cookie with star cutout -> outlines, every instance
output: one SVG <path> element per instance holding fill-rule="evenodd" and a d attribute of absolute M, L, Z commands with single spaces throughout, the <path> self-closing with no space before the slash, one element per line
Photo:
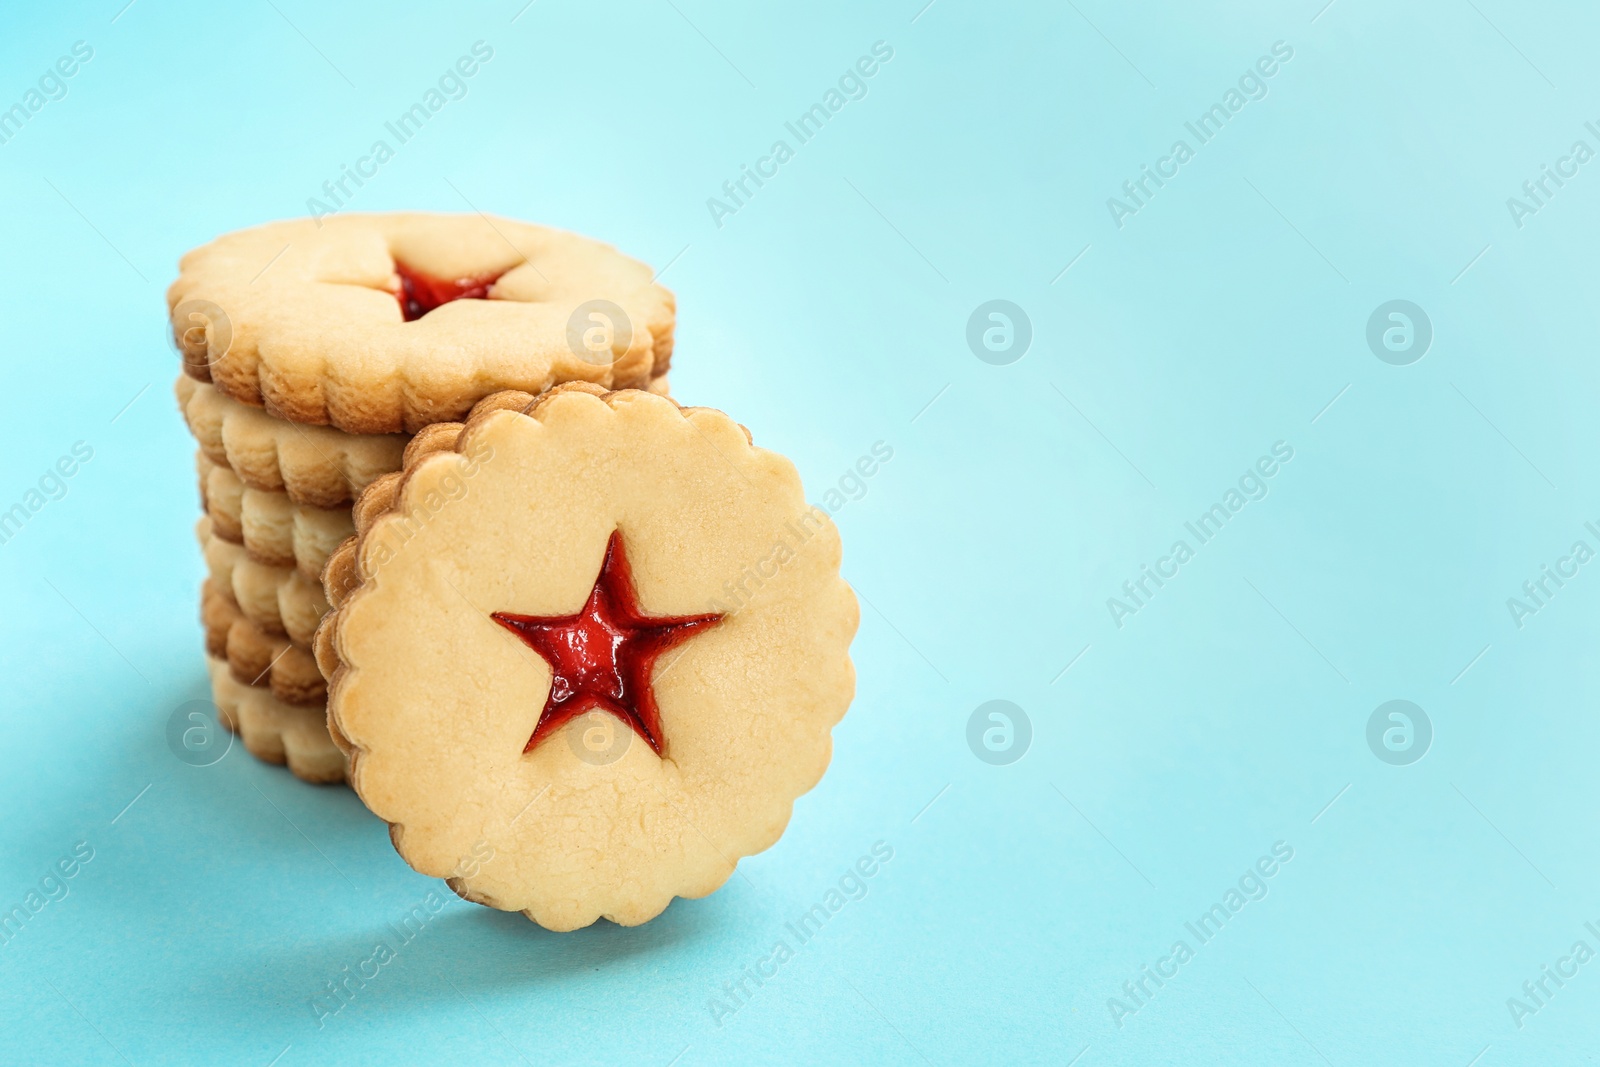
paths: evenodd
<path fill-rule="evenodd" d="M 186 374 L 283 421 L 333 427 L 354 434 L 413 432 L 429 424 L 463 417 L 485 394 L 512 388 L 539 392 L 566 381 L 588 381 L 611 387 L 645 387 L 668 370 L 676 311 L 672 294 L 654 282 L 652 269 L 601 243 L 563 231 L 485 215 L 350 214 L 320 220 L 296 219 L 232 233 L 184 256 L 167 300 Z"/>
<path fill-rule="evenodd" d="M 738 859 L 772 846 L 787 825 L 795 800 L 818 782 L 831 757 L 831 731 L 852 701 L 855 675 L 847 652 L 859 619 L 855 597 L 840 576 L 840 538 L 823 510 L 807 505 L 793 464 L 753 445 L 746 430 L 718 410 L 681 407 L 648 392 L 568 384 L 543 395 L 503 392 L 478 403 L 464 425 L 434 426 L 411 443 L 402 475 L 377 480 L 355 505 L 357 535 L 331 557 L 323 578 L 334 608 L 317 632 L 317 660 L 330 675 L 330 732 L 349 757 L 351 783 L 370 809 L 390 823 L 395 848 L 417 871 L 444 878 L 463 898 L 524 915 L 552 930 L 574 930 L 602 918 L 630 926 L 653 919 L 676 897 L 704 897 L 726 882 Z M 463 876 L 457 864 L 483 841 L 494 856 Z"/>

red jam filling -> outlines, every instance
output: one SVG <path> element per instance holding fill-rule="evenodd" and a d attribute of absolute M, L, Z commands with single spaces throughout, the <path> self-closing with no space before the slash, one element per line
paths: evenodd
<path fill-rule="evenodd" d="M 496 612 L 490 616 L 545 659 L 553 672 L 552 684 L 542 714 L 523 752 L 529 751 L 576 716 L 597 709 L 609 712 L 628 724 L 660 755 L 663 750 L 659 713 L 650 679 L 657 657 L 695 635 L 720 623 L 723 614 L 676 617 L 648 616 L 640 610 L 620 531 L 612 533 L 601 568 L 584 608 L 575 616 L 542 617 Z"/>
<path fill-rule="evenodd" d="M 444 304 L 462 299 L 486 299 L 491 288 L 501 275 L 497 274 L 451 279 L 442 279 L 395 262 L 395 270 L 400 280 L 400 291 L 397 295 L 405 322 L 415 321 Z"/>

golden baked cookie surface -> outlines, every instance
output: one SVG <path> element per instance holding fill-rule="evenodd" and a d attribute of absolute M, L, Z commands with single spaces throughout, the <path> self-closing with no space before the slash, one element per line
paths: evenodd
<path fill-rule="evenodd" d="M 242 684 L 233 677 L 225 660 L 208 655 L 208 669 L 219 720 L 228 729 L 240 737 L 247 751 L 265 762 L 285 764 L 295 776 L 311 783 L 341 783 L 345 776 L 345 757 L 329 737 L 324 709 L 321 705 L 305 706 L 288 704 L 276 698 L 270 691 Z"/>
<path fill-rule="evenodd" d="M 330 509 L 347 504 L 378 476 L 399 470 L 407 437 L 402 434 L 353 435 L 329 427 L 294 424 L 272 417 L 262 410 L 234 400 L 211 385 L 181 374 L 175 385 L 180 411 L 208 461 L 230 469 L 245 486 L 270 491 L 284 491 L 293 503 Z"/>
<path fill-rule="evenodd" d="M 603 916 L 627 925 L 649 920 L 676 896 L 701 897 L 724 883 L 738 858 L 767 848 L 782 834 L 795 799 L 816 784 L 831 758 L 831 730 L 849 705 L 855 682 L 847 651 L 858 620 L 854 596 L 840 577 L 838 533 L 822 512 L 806 505 L 795 469 L 785 458 L 753 447 L 743 429 L 719 411 L 687 408 L 642 391 L 611 392 L 572 385 L 538 399 L 502 394 L 480 403 L 461 433 L 438 427 L 412 445 L 404 475 L 375 483 L 356 506 L 357 537 L 331 558 L 324 578 L 336 607 L 317 634 L 318 661 L 332 673 L 329 714 L 335 738 L 350 747 L 351 782 L 374 813 L 390 822 L 397 847 L 413 868 L 451 881 L 462 896 L 526 915 L 552 929 L 574 929 Z M 594 707 L 530 745 L 552 696 L 553 663 L 498 623 L 495 614 L 550 620 L 580 616 L 591 602 L 613 533 L 624 543 L 638 609 L 650 618 L 722 616 L 655 659 L 647 681 L 659 715 L 660 755 L 619 716 Z M 494 856 L 461 876 L 457 863 L 486 847 Z M 757 560 L 768 564 L 757 588 L 747 576 Z"/>
<path fill-rule="evenodd" d="M 482 396 L 507 387 L 540 391 L 567 380 L 643 388 L 668 369 L 675 316 L 672 294 L 653 282 L 651 269 L 594 240 L 536 225 L 478 215 L 351 215 L 321 220 L 290 220 L 232 233 L 184 256 L 167 298 L 187 374 L 285 421 L 332 426 L 354 434 L 412 432 L 431 423 L 463 417 Z M 412 287 L 474 282 L 460 287 L 471 299 L 450 299 L 408 321 Z"/>
<path fill-rule="evenodd" d="M 295 566 L 309 581 L 317 582 L 328 557 L 354 531 L 349 507 L 326 509 L 296 503 L 284 492 L 245 486 L 229 467 L 213 464 L 202 451 L 197 457 L 202 503 L 211 521 L 214 536 L 243 545 L 252 560 L 272 566 Z"/>

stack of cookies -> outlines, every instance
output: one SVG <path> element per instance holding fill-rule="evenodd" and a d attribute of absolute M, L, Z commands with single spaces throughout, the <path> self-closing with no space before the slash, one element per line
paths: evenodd
<path fill-rule="evenodd" d="M 326 728 L 327 685 L 311 652 L 312 636 L 329 607 L 320 579 L 329 555 L 355 531 L 351 505 L 370 482 L 401 469 L 408 440 L 424 427 L 465 416 L 476 401 L 505 388 L 539 393 L 569 380 L 664 392 L 675 324 L 673 295 L 653 282 L 650 268 L 586 238 L 511 220 L 406 214 L 282 222 L 232 234 L 184 256 L 167 301 L 184 367 L 175 387 L 181 411 L 200 447 L 196 458 L 203 511 L 196 530 L 208 573 L 200 595 L 214 702 L 222 720 L 257 758 L 283 764 L 308 782 L 343 781 L 347 762 Z"/>
<path fill-rule="evenodd" d="M 582 237 L 489 217 L 390 215 L 275 224 L 225 237 L 185 257 L 168 303 L 184 363 L 178 398 L 200 446 L 206 644 L 218 715 L 255 754 L 312 781 L 347 780 L 415 871 L 444 880 L 461 897 L 568 931 L 604 918 L 629 926 L 652 919 L 676 897 L 702 897 L 727 882 L 739 860 L 777 842 L 798 798 L 817 783 L 831 760 L 832 730 L 852 701 L 855 674 L 847 652 L 859 619 L 828 512 L 806 502 L 797 469 L 720 410 L 681 407 L 665 394 L 675 303 L 644 266 Z"/>

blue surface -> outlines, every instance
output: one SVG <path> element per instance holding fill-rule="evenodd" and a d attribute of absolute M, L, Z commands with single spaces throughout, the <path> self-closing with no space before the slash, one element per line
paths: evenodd
<path fill-rule="evenodd" d="M 1497 0 L 1124 7 L 1101 0 L 1003 9 L 962 0 L 757 7 L 703 2 L 363 5 L 113 2 L 10 13 L 0 43 L 0 108 L 84 40 L 94 53 L 0 149 L 5 418 L 0 510 L 26 496 L 77 441 L 93 451 L 0 548 L 5 769 L 0 782 L 0 905 L 43 903 L 0 948 L 0 1059 L 7 1063 L 601 1063 L 1554 1064 L 1593 1062 L 1600 1029 L 1600 960 L 1577 965 L 1574 943 L 1600 952 L 1595 626 L 1600 563 L 1589 563 L 1518 620 L 1507 602 L 1581 540 L 1600 551 L 1594 239 L 1600 225 L 1600 161 L 1561 163 L 1578 139 L 1599 151 L 1593 10 Z M 845 569 L 863 599 L 857 703 L 837 731 L 834 764 L 780 842 L 707 900 L 677 903 L 648 927 L 559 934 L 463 902 L 408 869 L 349 790 L 309 787 L 237 750 L 201 769 L 174 759 L 163 733 L 174 708 L 206 693 L 196 614 L 193 448 L 174 409 L 162 294 L 182 251 L 230 229 L 298 213 L 479 39 L 495 55 L 353 198 L 353 210 L 479 208 L 592 233 L 665 270 L 681 304 L 674 392 L 727 410 L 800 466 L 813 500 L 845 478 Z M 445 907 L 337 1013 L 319 1020 L 315 1001 L 433 892 Z M 1023 308 L 1033 337 L 1021 360 L 996 366 L 968 348 L 968 317 L 995 298 Z M 1424 358 L 1397 365 L 1368 348 L 1367 319 L 1389 300 L 1414 301 L 1432 325 Z M 786 928 L 880 841 L 894 856 L 802 946 Z M 894 54 L 806 143 L 785 130 L 881 40 Z M 1281 442 L 1288 460 L 1205 542 L 1185 529 Z M 1368 718 L 1391 699 L 1421 707 L 1432 733 L 1398 754 L 1368 743 Z M 781 138 L 793 154 L 730 214 L 706 203 Z M 968 719 L 993 699 L 1020 706 L 1032 728 L 1024 758 L 995 766 L 1004 723 Z M 1182 538 L 1193 556 L 1121 613 L 1107 604 Z M 1144 164 L 1177 172 L 1121 211 L 1106 204 Z M 1546 165 L 1577 173 L 1515 213 L 1507 202 Z M 848 472 L 880 440 L 894 457 L 858 489 Z M 1204 143 L 1184 126 L 1221 101 L 1228 122 Z M 1244 81 L 1234 114 L 1225 97 L 1279 41 L 1293 56 Z M 793 953 L 760 987 L 745 977 L 783 939 Z M 1220 902 L 1227 925 L 1203 941 L 1187 926 Z"/>

